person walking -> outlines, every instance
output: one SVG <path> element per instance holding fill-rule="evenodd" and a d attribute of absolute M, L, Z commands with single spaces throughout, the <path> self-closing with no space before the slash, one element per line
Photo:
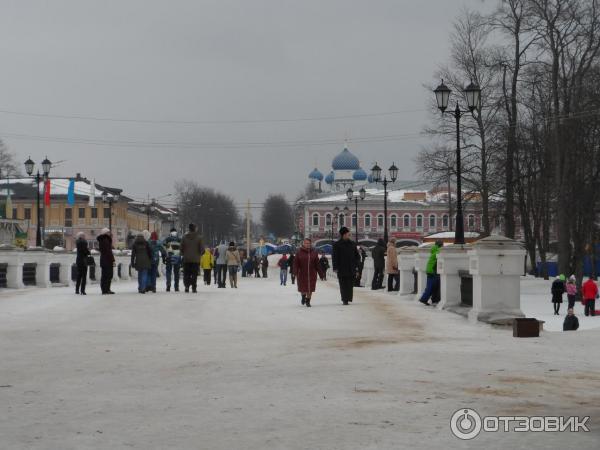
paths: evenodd
<path fill-rule="evenodd" d="M 383 284 L 385 264 L 385 254 L 386 250 L 385 243 L 383 239 L 379 239 L 376 245 L 372 250 L 372 256 L 373 260 L 374 272 L 372 283 L 372 290 L 377 290 L 382 288 Z"/>
<path fill-rule="evenodd" d="M 582 288 L 582 292 L 584 307 L 584 316 L 595 316 L 595 302 L 598 295 L 598 287 L 596 283 L 592 277 L 588 277 L 590 278 L 583 284 Z"/>
<path fill-rule="evenodd" d="M 342 227 L 339 231 L 341 238 L 333 244 L 332 263 L 333 270 L 337 275 L 339 284 L 342 303 L 346 305 L 353 300 L 353 290 L 355 279 L 358 273 L 359 256 L 356 245 L 350 238 L 350 230 L 346 227 Z"/>
<path fill-rule="evenodd" d="M 439 275 L 437 272 L 437 256 L 441 247 L 443 246 L 443 241 L 437 240 L 432 247 L 426 268 L 427 280 L 425 289 L 420 299 L 421 303 L 428 305 L 429 298 L 432 300 L 432 306 L 436 305 L 440 300 L 440 280 Z"/>
<path fill-rule="evenodd" d="M 280 269 L 280 285 L 282 286 L 286 286 L 287 282 L 287 276 L 289 267 L 288 266 L 289 262 L 286 254 L 282 254 L 284 255 L 279 259 L 278 263 L 277 263 Z"/>
<path fill-rule="evenodd" d="M 565 277 L 562 273 L 554 280 L 551 286 L 552 301 L 554 308 L 554 315 L 559 315 L 560 306 L 563 301 L 563 295 L 566 291 L 565 286 Z"/>
<path fill-rule="evenodd" d="M 150 271 L 152 263 L 152 252 L 149 243 L 144 237 L 143 233 L 138 233 L 132 245 L 131 260 L 131 266 L 134 267 L 138 275 L 138 293 L 143 294 L 147 293 L 149 271 Z"/>
<path fill-rule="evenodd" d="M 213 282 L 218 288 L 218 271 L 216 266 L 216 262 L 217 254 L 218 254 L 217 247 L 214 247 L 211 253 L 213 257 L 214 265 L 212 273 L 213 278 Z"/>
<path fill-rule="evenodd" d="M 361 285 L 362 275 L 367 254 L 363 247 L 359 245 L 358 244 L 357 248 L 359 255 L 359 260 L 358 275 L 356 278 L 355 283 L 355 287 L 361 287 Z"/>
<path fill-rule="evenodd" d="M 183 237 L 181 245 L 181 253 L 183 261 L 184 275 L 184 282 L 185 292 L 188 293 L 191 286 L 193 294 L 197 292 L 197 280 L 199 269 L 199 264 L 200 258 L 203 253 L 202 242 L 201 238 L 196 230 L 196 227 L 193 223 L 188 225 L 188 231 Z"/>
<path fill-rule="evenodd" d="M 288 259 L 288 264 L 291 282 L 292 285 L 294 285 L 296 280 L 296 276 L 294 272 L 294 266 L 295 254 L 291 253 Z"/>
<path fill-rule="evenodd" d="M 568 280 L 566 286 L 566 290 L 568 302 L 568 309 L 572 309 L 573 308 L 577 298 L 577 292 L 576 277 L 573 275 L 571 275 Z"/>
<path fill-rule="evenodd" d="M 102 295 L 115 294 L 111 289 L 111 286 L 114 270 L 115 259 L 113 253 L 112 238 L 110 230 L 107 228 L 102 228 L 100 235 L 96 238 L 99 244 L 101 275 L 101 279 L 100 284 Z"/>
<path fill-rule="evenodd" d="M 179 283 L 181 264 L 181 238 L 179 237 L 176 229 L 172 228 L 170 231 L 170 235 L 164 240 L 164 246 L 167 253 L 165 270 L 166 268 L 166 291 L 170 292 L 172 282 L 174 285 L 174 290 L 179 292 Z"/>
<path fill-rule="evenodd" d="M 396 246 L 396 238 L 390 238 L 387 248 L 386 268 L 386 272 L 388 276 L 387 288 L 388 292 L 397 291 L 399 290 L 399 278 L 400 276 L 398 268 L 398 260 Z"/>
<path fill-rule="evenodd" d="M 91 255 L 87 241 L 83 232 L 79 232 L 77 235 L 76 246 L 76 261 L 77 273 L 75 293 L 77 294 L 86 295 L 86 287 L 88 267 L 88 259 Z"/>
<path fill-rule="evenodd" d="M 268 259 L 266 255 L 263 255 L 260 261 L 262 272 L 262 277 L 264 278 L 268 278 Z"/>
<path fill-rule="evenodd" d="M 151 250 L 152 255 L 151 262 L 151 267 L 149 272 L 148 281 L 147 291 L 152 291 L 150 292 L 156 293 L 156 283 L 158 275 L 158 267 L 162 258 L 163 264 L 166 264 L 167 253 L 165 249 L 162 244 L 158 240 L 158 235 L 154 230 L 150 235 L 149 245 Z"/>
<path fill-rule="evenodd" d="M 228 247 L 223 240 L 216 250 L 216 260 L 217 280 L 218 288 L 226 288 L 227 276 L 227 253 Z"/>
<path fill-rule="evenodd" d="M 323 275 L 323 278 L 325 281 L 327 276 L 327 272 L 330 268 L 329 261 L 326 255 L 323 253 L 319 261 L 322 271 Z"/>
<path fill-rule="evenodd" d="M 573 308 L 568 308 L 567 316 L 566 316 L 564 321 L 563 324 L 563 331 L 574 331 L 578 329 L 579 327 L 579 323 L 578 318 L 574 315 L 574 311 Z"/>
<path fill-rule="evenodd" d="M 230 242 L 228 248 L 226 252 L 226 257 L 227 269 L 229 274 L 230 286 L 232 288 L 237 288 L 237 274 L 241 263 L 241 259 L 240 254 L 236 247 L 234 242 Z"/>
<path fill-rule="evenodd" d="M 212 271 L 215 265 L 215 260 L 209 248 L 206 248 L 203 255 L 201 257 L 200 262 L 200 266 L 203 271 L 204 284 L 210 287 L 211 281 L 211 277 Z"/>
<path fill-rule="evenodd" d="M 312 295 L 316 289 L 317 275 L 323 280 L 324 274 L 321 265 L 319 261 L 318 252 L 312 248 L 312 242 L 310 238 L 305 238 L 301 247 L 295 256 L 293 263 L 293 270 L 297 279 L 297 288 L 301 295 L 301 304 L 311 308 L 311 303 Z"/>
<path fill-rule="evenodd" d="M 260 272 L 260 261 L 257 255 L 256 254 L 253 258 L 253 266 L 254 274 L 255 278 L 259 278 L 261 277 Z"/>

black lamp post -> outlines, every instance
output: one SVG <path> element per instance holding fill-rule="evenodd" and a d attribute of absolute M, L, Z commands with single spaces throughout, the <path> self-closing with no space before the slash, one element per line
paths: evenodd
<path fill-rule="evenodd" d="M 337 206 L 333 208 L 333 215 L 331 223 L 331 240 L 333 243 L 334 237 L 334 228 L 337 221 L 340 209 Z"/>
<path fill-rule="evenodd" d="M 457 182 L 457 206 L 456 211 L 455 244 L 464 244 L 464 225 L 462 205 L 461 166 L 460 133 L 460 120 L 462 116 L 468 113 L 474 116 L 474 111 L 480 108 L 481 104 L 481 91 L 480 86 L 471 82 L 464 90 L 467 102 L 468 110 L 461 110 L 457 101 L 455 110 L 448 113 L 454 116 L 456 123 L 456 141 L 457 145 L 456 152 Z M 451 90 L 442 81 L 442 83 L 434 90 L 438 107 L 443 115 L 447 110 Z"/>
<path fill-rule="evenodd" d="M 358 196 L 354 196 L 354 191 L 350 187 L 346 192 L 347 197 L 349 201 L 354 200 L 355 204 L 356 225 L 355 230 L 355 234 L 356 242 L 359 243 L 359 234 L 358 229 L 359 225 L 358 204 L 359 199 L 364 200 L 366 196 L 366 192 L 364 188 L 360 188 Z"/>
<path fill-rule="evenodd" d="M 36 242 L 37 248 L 42 246 L 41 228 L 40 205 L 40 188 L 39 186 L 42 179 L 38 168 L 38 170 L 34 178 L 36 182 L 37 196 L 37 202 L 36 206 L 37 210 L 37 219 Z M 43 173 L 43 180 L 47 179 L 52 165 L 51 160 L 50 162 L 47 157 L 41 162 Z M 34 170 L 35 162 L 30 158 L 24 163 L 26 172 L 29 176 L 32 176 Z"/>
<path fill-rule="evenodd" d="M 106 190 L 102 194 L 102 199 L 104 204 L 108 203 L 109 207 L 109 229 L 112 234 L 112 209 L 113 203 L 115 203 L 119 201 L 119 194 L 117 193 L 112 193 L 109 198 L 109 194 Z"/>
<path fill-rule="evenodd" d="M 388 239 L 388 224 L 387 201 L 387 187 L 388 183 L 392 183 L 396 181 L 398 173 L 398 169 L 393 163 L 388 169 L 390 180 L 387 179 L 387 174 L 382 181 L 381 176 L 382 170 L 376 163 L 371 170 L 372 179 L 376 183 L 382 182 L 384 189 L 384 240 L 387 245 Z"/>

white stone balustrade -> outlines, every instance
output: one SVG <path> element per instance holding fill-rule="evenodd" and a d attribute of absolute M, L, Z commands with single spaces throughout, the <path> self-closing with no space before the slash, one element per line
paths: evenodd
<path fill-rule="evenodd" d="M 400 275 L 399 295 L 409 295 L 414 293 L 414 279 L 415 257 L 416 247 L 403 247 L 398 252 L 398 267 Z"/>
<path fill-rule="evenodd" d="M 415 269 L 417 272 L 418 281 L 417 282 L 417 292 L 414 299 L 418 300 L 423 292 L 426 286 L 427 280 L 427 275 L 426 271 L 427 263 L 429 259 L 433 243 L 428 243 L 420 246 L 416 249 L 415 254 Z"/>
<path fill-rule="evenodd" d="M 441 298 L 438 308 L 451 310 L 461 306 L 461 280 L 460 271 L 468 272 L 469 268 L 469 256 L 467 252 L 471 247 L 468 245 L 450 244 L 443 246 L 438 254 L 437 261 L 437 271 L 440 276 Z"/>

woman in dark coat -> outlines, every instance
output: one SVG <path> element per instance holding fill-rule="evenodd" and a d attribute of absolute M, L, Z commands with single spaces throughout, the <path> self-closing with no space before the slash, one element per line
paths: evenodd
<path fill-rule="evenodd" d="M 131 265 L 134 267 L 138 274 L 138 292 L 141 294 L 145 294 L 148 283 L 149 272 L 152 264 L 152 251 L 148 242 L 144 237 L 142 233 L 137 235 L 132 247 L 131 260 Z"/>
<path fill-rule="evenodd" d="M 85 235 L 82 231 L 77 234 L 76 247 L 77 251 L 76 262 L 77 271 L 76 288 L 76 294 L 86 295 L 85 288 L 86 290 L 87 273 L 88 269 L 87 264 L 88 257 L 91 255 Z"/>
<path fill-rule="evenodd" d="M 102 295 L 113 294 L 115 293 L 111 290 L 111 282 L 112 282 L 115 260 L 113 252 L 111 231 L 105 227 L 97 238 L 99 245 L 100 258 L 101 276 L 101 283 L 100 281 Z"/>
<path fill-rule="evenodd" d="M 312 241 L 307 238 L 303 240 L 303 245 L 294 257 L 294 273 L 297 279 L 298 290 L 302 296 L 301 304 L 311 308 L 311 297 L 316 288 L 317 275 L 324 280 L 324 273 L 319 260 L 318 252 L 312 248 Z"/>
<path fill-rule="evenodd" d="M 559 315 L 560 306 L 563 301 L 563 295 L 566 291 L 565 284 L 565 276 L 561 274 L 556 278 L 552 284 L 551 289 L 552 297 L 552 301 L 554 308 L 554 315 Z"/>

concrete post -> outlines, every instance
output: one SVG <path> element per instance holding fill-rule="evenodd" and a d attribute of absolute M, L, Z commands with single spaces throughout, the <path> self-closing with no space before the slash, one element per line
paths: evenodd
<path fill-rule="evenodd" d="M 408 295 L 413 294 L 414 288 L 414 277 L 415 257 L 416 247 L 402 247 L 398 253 L 398 267 L 400 274 L 400 284 L 399 295 Z"/>
<path fill-rule="evenodd" d="M 370 287 L 374 272 L 373 258 L 366 258 L 365 261 L 363 269 L 361 281 L 361 285 L 363 285 L 366 287 Z"/>
<path fill-rule="evenodd" d="M 520 308 L 520 277 L 523 272 L 523 262 L 526 251 L 516 241 L 500 236 L 490 236 L 479 241 L 472 245 L 472 250 L 468 251 L 469 259 L 469 270 L 473 277 L 473 307 L 469 314 L 469 320 L 491 322 L 508 321 L 518 317 L 525 317 Z"/>
<path fill-rule="evenodd" d="M 75 256 L 66 252 L 54 252 L 53 256 L 54 262 L 58 262 L 60 264 L 59 273 L 60 284 L 67 286 L 72 286 L 73 282 L 71 276 L 71 272 L 72 266 L 75 260 Z"/>
<path fill-rule="evenodd" d="M 24 263 L 36 263 L 36 287 L 46 288 L 51 287 L 50 276 L 50 262 L 49 253 L 45 249 L 39 248 L 30 248 L 24 253 L 23 260 Z"/>
<path fill-rule="evenodd" d="M 438 306 L 441 309 L 448 309 L 459 308 L 461 304 L 461 279 L 458 271 L 469 271 L 469 256 L 466 252 L 470 249 L 470 245 L 457 245 L 451 244 L 446 245 L 441 248 L 437 258 L 437 269 L 440 276 L 441 290 L 441 300 Z"/>
<path fill-rule="evenodd" d="M 7 269 L 6 277 L 7 283 L 7 288 L 18 289 L 24 288 L 23 277 L 23 264 L 22 257 L 23 251 L 17 249 L 11 246 L 2 246 L 0 249 L 0 263 L 7 263 Z"/>

